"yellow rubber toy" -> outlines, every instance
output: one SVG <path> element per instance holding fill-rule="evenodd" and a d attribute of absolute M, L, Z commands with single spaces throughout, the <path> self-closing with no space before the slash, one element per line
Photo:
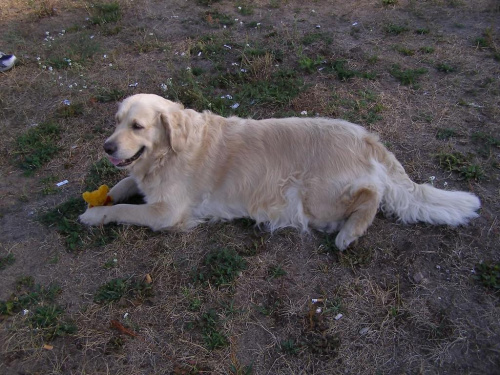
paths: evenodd
<path fill-rule="evenodd" d="M 83 199 L 87 202 L 90 208 L 98 206 L 112 205 L 112 200 L 111 196 L 108 196 L 109 188 L 107 185 L 101 185 L 97 190 L 90 192 L 87 191 L 82 194 Z"/>

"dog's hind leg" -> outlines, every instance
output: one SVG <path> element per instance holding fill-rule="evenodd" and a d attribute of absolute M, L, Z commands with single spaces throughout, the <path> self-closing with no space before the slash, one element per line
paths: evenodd
<path fill-rule="evenodd" d="M 345 250 L 351 243 L 364 234 L 369 225 L 372 223 L 377 212 L 381 199 L 381 197 L 375 186 L 357 186 L 355 189 L 351 188 L 347 190 L 341 198 L 345 205 L 346 209 L 345 213 L 346 221 L 342 227 L 336 238 L 335 243 L 339 250 Z"/>

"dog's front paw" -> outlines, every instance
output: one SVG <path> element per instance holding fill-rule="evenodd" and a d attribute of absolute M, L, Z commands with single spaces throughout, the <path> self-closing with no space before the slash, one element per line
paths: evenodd
<path fill-rule="evenodd" d="M 86 212 L 79 216 L 79 221 L 83 224 L 91 226 L 96 226 L 106 224 L 110 221 L 109 219 L 109 215 L 106 214 L 107 210 L 107 207 L 94 207 L 92 208 L 87 208 Z"/>
<path fill-rule="evenodd" d="M 337 235 L 335 240 L 335 244 L 337 248 L 341 251 L 343 251 L 354 241 L 359 237 L 354 236 L 351 234 L 346 230 L 342 229 Z"/>

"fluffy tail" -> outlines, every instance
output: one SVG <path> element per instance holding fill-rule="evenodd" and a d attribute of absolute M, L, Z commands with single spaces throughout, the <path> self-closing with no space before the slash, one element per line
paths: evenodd
<path fill-rule="evenodd" d="M 420 221 L 432 224 L 447 224 L 453 226 L 465 224 L 470 220 L 478 216 L 477 211 L 480 207 L 480 201 L 478 197 L 468 192 L 456 191 L 447 191 L 438 189 L 428 184 L 417 184 L 410 180 L 400 163 L 395 158 L 391 153 L 384 163 L 388 174 L 388 180 L 386 183 L 386 189 L 381 204 L 382 210 L 386 213 L 396 215 L 403 223 L 412 223 Z"/>

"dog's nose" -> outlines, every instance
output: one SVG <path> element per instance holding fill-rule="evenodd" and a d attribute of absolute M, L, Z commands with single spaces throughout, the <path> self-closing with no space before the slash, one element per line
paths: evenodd
<path fill-rule="evenodd" d="M 117 148 L 117 147 L 116 143 L 112 142 L 105 142 L 104 145 L 104 149 L 107 154 L 112 155 L 116 152 Z"/>

